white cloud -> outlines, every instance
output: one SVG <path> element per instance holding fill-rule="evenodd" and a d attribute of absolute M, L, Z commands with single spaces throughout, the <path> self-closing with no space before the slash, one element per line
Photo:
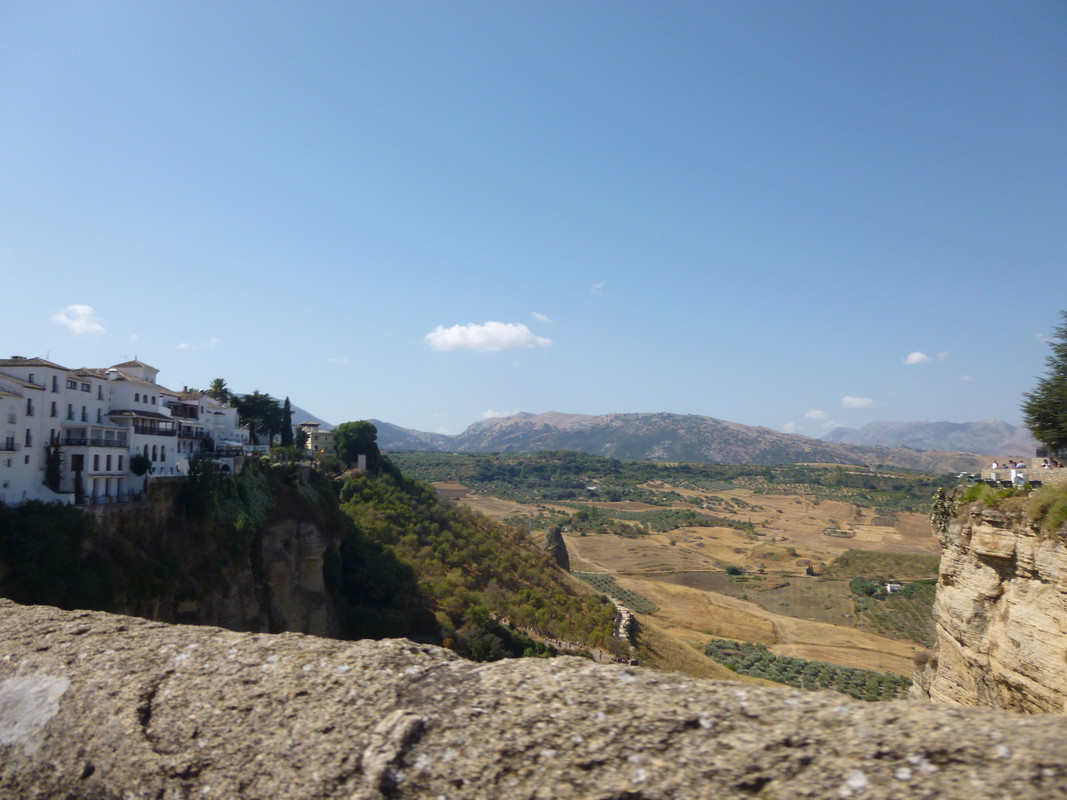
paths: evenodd
<path fill-rule="evenodd" d="M 519 323 L 505 323 L 489 321 L 483 324 L 456 325 L 449 327 L 439 326 L 433 331 L 425 336 L 427 343 L 436 350 L 470 349 L 482 352 L 497 351 L 517 347 L 549 346 L 553 342 L 549 339 L 535 335 L 526 325 Z"/>
<path fill-rule="evenodd" d="M 602 281 L 595 284 L 591 286 L 591 293 L 594 295 L 598 295 L 602 294 L 603 290 L 606 285 L 606 282 Z"/>
<path fill-rule="evenodd" d="M 973 380 L 971 376 L 969 375 L 965 375 L 961 377 L 961 381 L 969 382 Z"/>
<path fill-rule="evenodd" d="M 552 321 L 547 315 L 537 312 L 533 312 L 532 316 L 539 321 L 543 323 L 551 323 Z"/>
<path fill-rule="evenodd" d="M 906 365 L 914 365 L 930 363 L 932 360 L 929 356 L 924 353 L 919 351 L 915 351 L 906 356 L 903 363 Z"/>
<path fill-rule="evenodd" d="M 68 327 L 71 332 L 77 335 L 89 334 L 96 335 L 105 333 L 105 328 L 91 306 L 76 304 L 67 306 L 63 311 L 54 313 L 51 318 L 52 322 Z"/>
<path fill-rule="evenodd" d="M 786 423 L 782 426 L 783 432 L 792 434 L 797 432 L 797 428 L 796 423 L 791 421 L 791 422 Z"/>
<path fill-rule="evenodd" d="M 820 410 L 812 410 L 805 413 L 805 418 L 809 419 L 820 420 L 824 420 L 828 419 L 828 415 L 824 412 Z"/>
<path fill-rule="evenodd" d="M 213 338 L 208 342 L 208 347 L 214 347 L 222 342 L 219 338 Z"/>
<path fill-rule="evenodd" d="M 185 343 L 178 343 L 177 348 L 179 350 L 185 350 L 196 349 Z"/>
<path fill-rule="evenodd" d="M 937 355 L 938 360 L 944 361 L 948 359 L 950 354 L 948 351 L 942 351 Z"/>
<path fill-rule="evenodd" d="M 857 397 L 853 396 L 844 396 L 841 401 L 841 406 L 848 408 L 871 408 L 874 404 L 874 400 L 870 398 Z"/>
<path fill-rule="evenodd" d="M 326 360 L 331 363 L 346 364 L 350 364 L 354 363 L 348 358 L 344 357 L 328 357 Z"/>
<path fill-rule="evenodd" d="M 482 413 L 482 420 L 490 419 L 511 417 L 521 412 L 519 410 L 503 411 L 497 411 L 489 409 Z"/>

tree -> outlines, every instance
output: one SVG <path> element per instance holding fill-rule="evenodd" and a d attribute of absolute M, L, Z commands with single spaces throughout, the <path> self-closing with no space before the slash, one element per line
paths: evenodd
<path fill-rule="evenodd" d="M 1049 342 L 1052 352 L 1046 359 L 1048 371 L 1045 377 L 1040 379 L 1035 389 L 1024 394 L 1025 401 L 1022 405 L 1024 422 L 1036 439 L 1053 452 L 1067 451 L 1067 311 L 1061 311 L 1061 322 Z"/>
<path fill-rule="evenodd" d="M 372 473 L 376 473 L 379 467 L 380 453 L 376 440 L 378 429 L 369 421 L 362 420 L 353 422 L 346 422 L 338 425 L 334 432 L 338 455 L 346 465 L 351 466 L 357 463 L 360 455 L 366 455 L 367 470 Z"/>
<path fill-rule="evenodd" d="M 252 393 L 236 397 L 232 402 L 237 409 L 240 423 L 248 426 L 252 436 L 253 444 L 259 444 L 259 435 L 265 436 L 268 444 L 273 444 L 273 438 L 281 431 L 282 419 L 282 410 L 277 401 L 257 389 Z"/>
<path fill-rule="evenodd" d="M 217 378 L 212 381 L 208 390 L 207 394 L 222 403 L 230 403 L 233 398 L 233 395 L 227 386 L 225 380 L 221 378 Z"/>
<path fill-rule="evenodd" d="M 45 447 L 45 470 L 44 485 L 56 492 L 59 492 L 62 474 L 63 456 L 59 437 L 53 436 Z"/>
<path fill-rule="evenodd" d="M 280 435 L 280 444 L 284 447 L 291 447 L 294 443 L 291 406 L 289 397 L 287 396 L 284 401 L 282 412 L 282 417 Z"/>

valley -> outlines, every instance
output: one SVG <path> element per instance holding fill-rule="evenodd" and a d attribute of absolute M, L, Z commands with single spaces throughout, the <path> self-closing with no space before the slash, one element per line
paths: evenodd
<path fill-rule="evenodd" d="M 774 469 L 749 470 L 708 465 L 652 465 L 561 453 L 502 457 L 497 461 L 472 463 L 467 456 L 391 455 L 408 473 L 433 482 L 440 493 L 496 519 L 523 526 L 539 541 L 550 526 L 561 527 L 575 576 L 609 575 L 622 589 L 647 601 L 633 611 L 655 644 L 645 661 L 657 667 L 716 677 L 736 677 L 700 654 L 712 638 L 761 643 L 777 654 L 902 675 L 914 672 L 913 655 L 932 643 L 933 627 L 930 611 L 940 550 L 923 507 L 939 483 L 933 476 L 895 471 L 872 471 L 828 465 L 789 465 Z M 908 597 L 858 595 L 853 590 L 854 579 L 869 580 L 871 587 L 892 581 L 908 588 Z M 551 476 L 539 491 L 537 475 Z M 450 463 L 453 480 L 440 479 Z"/>

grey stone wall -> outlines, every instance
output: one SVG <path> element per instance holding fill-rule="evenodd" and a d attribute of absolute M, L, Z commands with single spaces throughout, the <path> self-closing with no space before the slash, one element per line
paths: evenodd
<path fill-rule="evenodd" d="M 422 798 L 706 798 L 710 797 L 1043 798 L 1067 796 L 1067 719 L 903 703 L 863 704 L 838 694 L 766 689 L 565 658 L 476 664 L 443 650 L 402 640 L 345 642 L 295 634 L 253 635 L 205 627 L 174 626 L 99 613 L 22 606 L 0 600 L 0 797 L 7 798 Z"/>

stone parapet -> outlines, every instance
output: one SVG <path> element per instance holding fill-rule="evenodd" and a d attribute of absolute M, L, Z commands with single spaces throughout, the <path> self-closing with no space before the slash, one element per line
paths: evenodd
<path fill-rule="evenodd" d="M 602 666 L 578 658 L 530 659 L 483 664 L 465 661 L 448 651 L 403 640 L 344 642 L 295 634 L 241 634 L 208 627 L 174 626 L 105 614 L 20 606 L 0 599 L 0 797 L 23 798 L 399 798 L 705 798 L 710 797 L 1043 798 L 1067 796 L 1067 763 L 1062 756 L 1067 717 L 1017 715 L 903 702 L 868 705 L 832 692 L 815 693 L 700 680 L 630 667 Z"/>

